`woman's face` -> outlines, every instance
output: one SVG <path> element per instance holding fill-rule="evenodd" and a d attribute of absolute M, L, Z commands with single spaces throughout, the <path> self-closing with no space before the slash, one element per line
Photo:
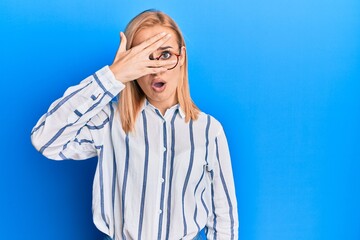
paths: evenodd
<path fill-rule="evenodd" d="M 149 102 L 156 107 L 163 111 L 169 108 L 177 103 L 178 99 L 176 93 L 177 86 L 181 75 L 180 67 L 183 66 L 185 58 L 185 47 L 182 47 L 181 52 L 181 56 L 179 57 L 179 61 L 175 68 L 166 71 L 161 73 L 155 74 L 151 74 L 143 76 L 137 79 L 139 85 L 145 94 Z M 133 40 L 133 47 L 141 43 L 159 33 L 164 32 L 171 34 L 171 38 L 166 42 L 156 51 L 149 56 L 150 60 L 160 56 L 164 59 L 170 56 L 168 52 L 179 54 L 180 50 L 178 44 L 178 40 L 175 31 L 169 28 L 158 25 L 151 27 L 140 30 L 135 36 Z"/>

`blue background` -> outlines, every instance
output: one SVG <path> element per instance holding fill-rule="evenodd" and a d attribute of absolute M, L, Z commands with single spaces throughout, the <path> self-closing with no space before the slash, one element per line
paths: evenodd
<path fill-rule="evenodd" d="M 51 1 L 1 0 L 0 5 L 1 130 L 0 205 L 0 239 L 72 239 L 99 240 L 101 236 L 92 223 L 91 210 L 91 189 L 96 160 L 59 162 L 47 160 L 34 149 L 30 142 L 30 131 L 40 116 L 45 112 L 52 101 L 61 96 L 67 87 L 77 83 L 103 66 L 111 63 L 118 46 L 118 34 L 132 17 L 147 8 L 157 8 L 166 12 L 176 20 L 184 33 L 187 44 L 192 97 L 201 109 L 219 119 L 224 126 L 231 151 L 240 219 L 240 240 L 360 240 L 360 234 L 360 45 L 360 0 L 297 0 L 189 1 L 96 1 L 73 0 Z"/>

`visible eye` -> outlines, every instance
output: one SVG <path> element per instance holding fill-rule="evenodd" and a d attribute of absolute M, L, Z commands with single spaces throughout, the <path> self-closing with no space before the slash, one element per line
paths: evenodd
<path fill-rule="evenodd" d="M 162 52 L 160 59 L 163 60 L 167 60 L 171 58 L 172 57 L 172 53 L 168 51 L 163 51 L 165 52 Z"/>

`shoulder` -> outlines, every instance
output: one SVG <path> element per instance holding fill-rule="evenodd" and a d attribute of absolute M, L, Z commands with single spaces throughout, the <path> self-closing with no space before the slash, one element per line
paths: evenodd
<path fill-rule="evenodd" d="M 211 115 L 205 112 L 201 111 L 200 110 L 197 121 L 196 122 L 203 125 L 204 123 L 208 129 L 209 133 L 211 133 L 211 135 L 218 135 L 223 131 L 223 127 L 221 123 L 218 119 Z"/>

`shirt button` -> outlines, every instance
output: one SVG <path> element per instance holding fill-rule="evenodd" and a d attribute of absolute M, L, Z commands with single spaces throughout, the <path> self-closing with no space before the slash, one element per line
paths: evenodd
<path fill-rule="evenodd" d="M 164 181 L 164 179 L 162 178 L 160 180 L 162 184 Z"/>
<path fill-rule="evenodd" d="M 161 208 L 158 212 L 159 212 L 160 215 L 162 212 Z"/>
<path fill-rule="evenodd" d="M 163 151 L 165 152 L 167 150 L 166 147 L 163 147 Z"/>

